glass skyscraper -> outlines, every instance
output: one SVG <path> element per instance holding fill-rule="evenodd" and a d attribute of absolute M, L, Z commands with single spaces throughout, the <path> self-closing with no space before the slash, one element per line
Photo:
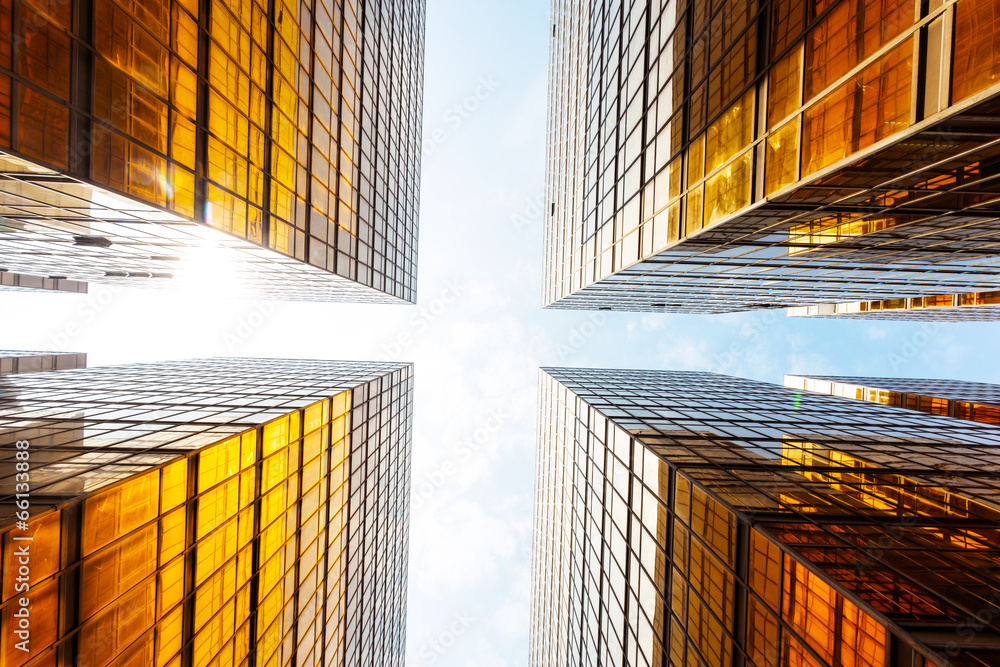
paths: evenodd
<path fill-rule="evenodd" d="M 139 4 L 118 0 L 1 0 L 0 11 L 0 167 L 0 268 L 31 275 L 141 286 L 208 285 L 233 294 L 304 300 L 410 302 L 414 301 L 423 75 L 424 2 L 399 0 L 155 0 Z"/>
<path fill-rule="evenodd" d="M 995 289 L 1000 285 L 998 198 L 1000 194 L 1000 98 L 1000 15 L 995 0 L 685 0 L 609 3 L 554 0 L 550 63 L 544 305 L 559 308 L 718 313 L 751 309 L 956 294 Z"/>
<path fill-rule="evenodd" d="M 1000 424 L 1000 385 L 966 381 L 931 379 L 829 376 L 816 375 L 785 375 L 784 385 L 790 388 L 867 401 L 935 414 L 995 424 Z"/>
<path fill-rule="evenodd" d="M 2 579 L 0 662 L 5 667 L 111 665 L 115 667 L 354 666 L 403 665 L 406 598 L 413 367 L 406 364 L 265 359 L 209 359 L 4 376 L 0 381 L 0 442 L 5 463 L 0 484 Z M 30 602 L 30 651 L 21 651 L 16 632 L 24 597 Z M 19 555 L 27 545 L 31 561 L 25 572 Z"/>
<path fill-rule="evenodd" d="M 530 665 L 572 665 L 706 667 L 986 667 L 1000 664 L 1000 577 L 997 573 L 1000 527 L 1000 427 L 709 373 L 548 368 L 542 370 L 533 560 Z"/>
<path fill-rule="evenodd" d="M 788 309 L 788 315 L 794 317 L 809 317 L 948 322 L 979 321 L 1000 321 L 1000 290 L 984 292 L 882 300 L 794 307 Z"/>

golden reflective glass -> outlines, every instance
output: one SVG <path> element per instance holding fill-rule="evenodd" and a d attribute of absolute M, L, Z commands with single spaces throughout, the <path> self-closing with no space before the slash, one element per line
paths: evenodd
<path fill-rule="evenodd" d="M 344 532 L 348 485 L 350 390 L 217 443 L 92 495 L 82 502 L 82 562 L 67 565 L 79 571 L 78 626 L 78 650 L 81 663 L 119 667 L 176 667 L 185 641 L 191 641 L 193 667 L 230 667 L 246 660 L 250 634 L 255 636 L 257 664 L 286 665 L 294 653 L 286 638 L 294 615 L 299 616 L 301 631 L 318 639 L 316 622 L 305 610 L 317 608 L 324 589 L 318 567 L 321 555 L 327 555 L 326 586 L 340 595 L 334 605 L 343 621 Z M 62 529 L 60 512 L 50 512 L 32 521 L 32 656 L 40 656 L 57 638 L 57 608 Z M 14 531 L 3 534 L 4 598 L 15 596 L 12 555 Z M 26 659 L 6 642 L 1 665 L 22 665 Z M 251 589 L 258 588 L 257 626 L 249 628 Z M 184 631 L 184 598 L 190 598 L 192 635 Z M 336 421 L 337 443 L 330 445 L 331 421 Z M 4 627 L 10 627 L 12 607 L 4 610 Z M 188 532 L 187 516 L 194 517 L 193 535 Z M 326 470 L 329 455 L 335 468 Z M 193 550 L 193 562 L 184 556 Z M 258 470 L 262 488 L 257 491 Z M 325 521 L 329 504 L 331 521 Z"/>
<path fill-rule="evenodd" d="M 953 60 L 951 102 L 956 103 L 1000 82 L 1000 14 L 993 0 L 959 0 L 955 7 L 955 35 Z"/>

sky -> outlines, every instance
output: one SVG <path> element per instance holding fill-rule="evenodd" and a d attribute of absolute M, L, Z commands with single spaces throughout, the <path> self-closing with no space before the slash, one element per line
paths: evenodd
<path fill-rule="evenodd" d="M 410 361 L 416 364 L 407 639 L 407 666 L 515 666 L 527 664 L 537 383 L 540 366 L 563 366 L 711 370 L 780 384 L 783 373 L 947 378 L 992 382 L 1000 378 L 1000 356 L 996 352 L 1000 323 L 931 324 L 795 319 L 776 311 L 709 316 L 550 311 L 541 309 L 542 223 L 538 201 L 543 192 L 549 11 L 545 0 L 427 0 L 424 124 L 417 305 L 395 306 L 258 302 L 220 299 L 208 289 L 175 292 L 116 289 L 93 285 L 89 295 L 0 292 L 0 349 L 44 349 L 88 352 L 89 366 L 210 356 L 245 356 Z"/>

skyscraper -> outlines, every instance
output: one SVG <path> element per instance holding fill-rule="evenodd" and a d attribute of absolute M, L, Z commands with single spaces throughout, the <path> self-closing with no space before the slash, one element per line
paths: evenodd
<path fill-rule="evenodd" d="M 554 0 L 550 63 L 544 303 L 550 307 L 712 313 L 761 308 L 965 293 L 999 288 L 1000 261 L 997 257 L 1000 146 L 996 130 L 1000 100 L 1000 21 L 995 0 L 721 0 L 673 0 L 625 4 Z"/>
<path fill-rule="evenodd" d="M 290 299 L 393 302 L 414 301 L 423 72 L 424 2 L 399 0 L 208 0 L 153 0 L 139 5 L 121 0 L 6 0 L 0 7 L 0 200 L 4 208 L 0 231 L 0 268 L 26 274 L 140 286 L 213 286 L 228 293 Z"/>
<path fill-rule="evenodd" d="M 995 291 L 871 301 L 793 307 L 788 309 L 788 315 L 794 317 L 809 317 L 948 322 L 977 321 L 1000 321 L 1000 289 Z"/>
<path fill-rule="evenodd" d="M 531 665 L 729 666 L 984 667 L 1000 664 L 1000 585 L 998 563 L 1000 428 L 710 373 L 546 368 L 542 374 L 533 561 Z"/>
<path fill-rule="evenodd" d="M 242 665 L 403 665 L 406 600 L 412 367 L 405 364 L 264 359 L 213 359 L 96 368 L 3 377 L 0 405 L 0 438 L 4 459 L 0 490 L 3 562 L 0 661 L 4 666 L 76 665 L 228 667 Z M 18 647 L 19 609 L 30 608 L 28 652 Z M 29 573 L 19 570 L 17 553 L 30 548 Z M 18 587 L 26 576 L 30 589 Z"/>
<path fill-rule="evenodd" d="M 931 379 L 861 377 L 784 375 L 784 385 L 789 388 L 867 401 L 940 415 L 1000 425 L 1000 385 L 977 382 Z"/>
<path fill-rule="evenodd" d="M 4 375 L 81 368 L 86 367 L 86 353 L 10 350 L 0 350 L 0 375 Z M 0 397 L 4 391 L 0 389 Z"/>

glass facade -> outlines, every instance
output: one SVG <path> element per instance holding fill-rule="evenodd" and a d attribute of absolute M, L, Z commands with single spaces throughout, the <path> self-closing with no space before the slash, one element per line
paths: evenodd
<path fill-rule="evenodd" d="M 110 665 L 117 667 L 177 667 L 403 665 L 407 568 L 412 367 L 404 364 L 246 359 L 216 359 L 99 368 L 5 377 L 0 408 L 2 586 L 0 660 L 3 666 Z M 30 595 L 31 641 L 28 653 L 16 648 L 18 548 L 31 545 Z M 16 453 L 26 451 L 30 470 L 30 518 L 26 525 L 16 522 Z"/>
<path fill-rule="evenodd" d="M 544 303 L 548 307 L 705 313 L 979 291 L 1000 285 L 997 217 L 1000 93 L 1000 17 L 995 0 L 666 0 L 612 3 L 553 1 L 549 93 Z"/>
<path fill-rule="evenodd" d="M 28 351 L 0 350 L 0 375 L 4 375 L 81 368 L 86 368 L 86 353 L 55 352 L 43 351 Z M 0 392 L 1 397 L 4 392 Z"/>
<path fill-rule="evenodd" d="M 794 307 L 788 309 L 787 314 L 793 317 L 810 317 L 949 322 L 978 321 L 1000 321 L 1000 291 L 984 292 L 846 303 Z"/>
<path fill-rule="evenodd" d="M 53 291 L 77 293 L 87 293 L 87 283 L 71 280 L 61 277 L 49 277 L 45 278 L 38 276 L 14 273 L 4 270 L 0 270 L 0 290 L 21 291 Z"/>
<path fill-rule="evenodd" d="M 1000 664 L 1000 579 L 996 574 L 1000 478 L 997 474 L 999 427 L 708 373 L 545 368 L 541 376 L 539 449 L 537 453 L 531 620 L 531 664 L 731 667 L 983 667 Z"/>
<path fill-rule="evenodd" d="M 791 388 L 894 406 L 929 413 L 1000 425 L 1000 385 L 965 381 L 930 379 L 785 375 L 784 386 Z"/>
<path fill-rule="evenodd" d="M 175 283 L 186 274 L 221 273 L 250 294 L 292 299 L 400 302 L 415 300 L 416 236 L 422 106 L 424 3 L 399 0 L 162 0 L 138 4 L 117 0 L 1 0 L 0 11 L 0 153 L 0 203 L 5 220 L 0 236 L 5 268 L 35 275 L 66 275 L 71 279 L 158 286 Z"/>

